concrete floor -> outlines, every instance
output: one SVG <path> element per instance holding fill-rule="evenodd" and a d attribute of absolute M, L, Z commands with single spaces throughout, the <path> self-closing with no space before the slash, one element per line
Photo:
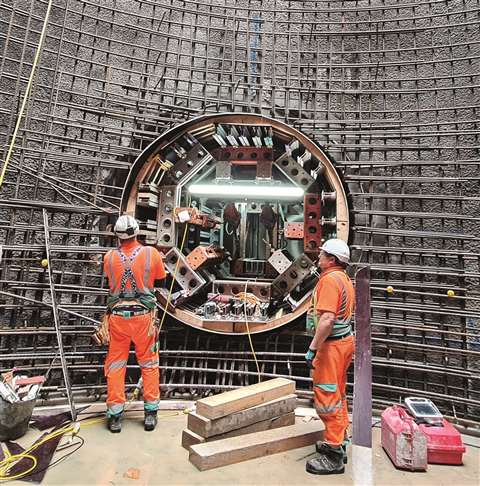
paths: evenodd
<path fill-rule="evenodd" d="M 221 468 L 200 472 L 188 460 L 188 452 L 180 446 L 181 432 L 186 424 L 186 416 L 181 412 L 162 411 L 157 431 L 149 433 L 143 431 L 141 414 L 133 414 L 126 420 L 121 434 L 110 434 L 103 423 L 96 423 L 82 427 L 80 434 L 85 440 L 85 445 L 66 461 L 48 471 L 42 484 L 47 485 L 196 485 L 300 485 L 312 484 L 368 486 L 372 484 L 394 486 L 453 485 L 458 486 L 479 484 L 479 466 L 478 449 L 468 448 L 463 467 L 445 466 L 429 466 L 428 473 L 413 473 L 396 470 L 379 445 L 379 429 L 374 429 L 373 466 L 373 478 L 371 464 L 372 452 L 365 448 L 351 448 L 345 474 L 322 477 L 311 475 L 305 472 L 305 461 L 313 455 L 313 446 L 303 448 Z M 32 429 L 19 443 L 28 446 L 40 433 Z M 140 477 L 136 481 L 123 476 L 131 468 L 139 469 Z M 9 484 L 25 484 L 17 481 Z"/>

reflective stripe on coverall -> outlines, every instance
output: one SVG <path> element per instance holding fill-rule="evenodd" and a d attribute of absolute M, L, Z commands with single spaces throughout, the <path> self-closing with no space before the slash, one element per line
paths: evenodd
<path fill-rule="evenodd" d="M 111 342 L 105 364 L 105 374 L 108 386 L 107 405 L 109 415 L 122 413 L 126 399 L 125 394 L 125 376 L 131 341 L 135 346 L 136 356 L 140 367 L 143 381 L 144 410 L 157 410 L 160 396 L 159 385 L 159 362 L 156 347 L 157 332 L 148 335 L 151 319 L 151 313 L 127 318 L 115 315 L 109 315 L 110 336 Z"/>
<path fill-rule="evenodd" d="M 313 363 L 314 368 L 312 375 L 315 407 L 319 416 L 323 421 L 326 427 L 324 441 L 333 446 L 341 445 L 346 437 L 349 424 L 346 391 L 347 370 L 352 360 L 354 349 L 354 339 L 352 335 L 345 338 L 331 341 L 324 341 L 317 350 Z"/>
<path fill-rule="evenodd" d="M 148 333 L 152 322 L 153 312 L 132 317 L 110 314 L 108 318 L 109 322 L 110 342 L 104 369 L 107 380 L 107 414 L 112 415 L 122 413 L 126 399 L 125 394 L 125 376 L 131 342 L 135 345 L 136 357 L 142 373 L 144 396 L 144 410 L 157 410 L 160 396 L 159 383 L 158 352 L 156 348 L 157 332 Z M 107 253 L 104 262 L 104 270 L 109 280 L 110 296 L 118 300 L 113 306 L 121 304 L 127 299 L 129 305 L 136 302 L 144 304 L 150 304 L 150 297 L 153 293 L 154 281 L 165 278 L 165 272 L 161 256 L 155 248 L 144 247 L 135 240 L 121 245 L 120 250 L 113 250 Z M 144 301 L 143 297 L 149 297 L 148 301 Z M 151 299 L 154 306 L 155 299 Z"/>
<path fill-rule="evenodd" d="M 347 372 L 352 360 L 354 349 L 354 337 L 351 335 L 344 338 L 324 341 L 317 350 L 313 363 L 314 368 L 312 375 L 315 407 L 326 428 L 324 441 L 333 446 L 338 446 L 342 444 L 347 436 L 347 432 L 349 424 L 346 391 Z M 335 313 L 335 320 L 331 336 L 338 336 L 351 332 L 350 322 L 353 315 L 355 295 L 352 283 L 341 267 L 334 267 L 322 273 L 314 293 L 313 303 L 315 313 L 330 312 Z"/>

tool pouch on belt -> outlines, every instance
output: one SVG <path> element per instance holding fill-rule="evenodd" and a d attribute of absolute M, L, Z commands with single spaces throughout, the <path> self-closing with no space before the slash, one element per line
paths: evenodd
<path fill-rule="evenodd" d="M 154 335 L 156 336 L 158 332 L 159 323 L 158 316 L 158 310 L 156 307 L 150 312 L 151 319 L 148 330 L 148 335 L 150 336 Z"/>
<path fill-rule="evenodd" d="M 106 312 L 103 316 L 102 321 L 100 325 L 94 332 L 92 336 L 94 342 L 98 345 L 108 345 L 110 340 L 109 329 L 109 324 L 108 319 L 110 314 Z"/>

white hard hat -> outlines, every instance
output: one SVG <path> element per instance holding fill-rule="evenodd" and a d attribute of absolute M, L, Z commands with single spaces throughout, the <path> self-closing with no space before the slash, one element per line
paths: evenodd
<path fill-rule="evenodd" d="M 349 263 L 350 257 L 350 251 L 348 246 L 343 240 L 339 239 L 330 239 L 325 242 L 321 248 L 324 251 L 329 254 L 336 256 L 338 260 L 344 263 Z"/>
<path fill-rule="evenodd" d="M 138 223 L 134 217 L 129 215 L 121 215 L 118 219 L 115 225 L 114 230 L 116 236 L 120 239 L 128 239 L 138 235 L 139 231 L 139 227 Z"/>

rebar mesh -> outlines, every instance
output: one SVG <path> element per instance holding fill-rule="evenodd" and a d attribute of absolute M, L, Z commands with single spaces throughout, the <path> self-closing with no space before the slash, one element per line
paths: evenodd
<path fill-rule="evenodd" d="M 379 405 L 413 394 L 431 397 L 447 413 L 474 420 L 480 420 L 479 339 L 479 111 L 480 105 L 479 0 L 242 1 L 55 0 L 28 104 L 0 196 L 0 242 L 4 248 L 0 272 L 1 368 L 46 369 L 57 354 L 48 280 L 41 262 L 45 255 L 42 208 L 49 210 L 53 281 L 61 308 L 60 316 L 66 354 L 75 395 L 100 395 L 105 387 L 102 372 L 104 350 L 90 348 L 91 319 L 98 320 L 103 308 L 105 282 L 101 274 L 101 254 L 114 244 L 108 226 L 117 210 L 127 171 L 142 149 L 165 129 L 197 115 L 224 111 L 261 113 L 287 122 L 315 140 L 331 153 L 351 195 L 353 224 L 352 237 L 356 265 L 371 264 L 373 293 L 374 397 Z M 211 336 L 168 321 L 162 340 L 162 380 L 168 393 L 204 393 L 257 380 L 245 339 Z M 48 2 L 44 0 L 4 0 L 0 6 L 0 141 L 5 158 L 31 68 Z M 301 357 L 308 342 L 300 322 L 275 333 L 255 337 L 254 342 L 264 374 L 296 376 L 299 389 L 310 388 Z M 44 389 L 45 398 L 52 399 L 64 393 L 59 364 L 55 362 L 50 386 Z M 129 381 L 136 382 L 134 367 Z"/>

